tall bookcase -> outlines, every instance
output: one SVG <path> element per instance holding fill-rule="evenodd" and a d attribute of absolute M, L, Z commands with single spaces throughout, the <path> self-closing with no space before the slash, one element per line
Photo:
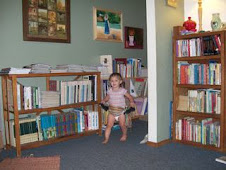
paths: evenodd
<path fill-rule="evenodd" d="M 226 101 L 225 97 L 226 93 L 226 81 L 225 77 L 226 67 L 225 51 L 226 31 L 220 31 L 199 33 L 195 33 L 187 35 L 181 35 L 180 32 L 183 28 L 178 26 L 173 29 L 173 141 L 218 151 L 225 151 L 226 145 Z"/>
<path fill-rule="evenodd" d="M 14 115 L 15 132 L 15 136 L 16 150 L 17 156 L 21 156 L 21 150 L 26 149 L 37 147 L 53 143 L 64 141 L 70 139 L 97 133 L 101 136 L 102 130 L 101 109 L 99 105 L 101 98 L 101 89 L 100 85 L 101 83 L 100 76 L 100 72 L 83 72 L 81 73 L 57 73 L 35 74 L 7 74 L 1 75 L 2 81 L 2 86 L 3 108 L 4 120 L 6 126 L 9 126 L 10 112 Z M 20 110 L 18 108 L 17 94 L 17 87 L 18 79 L 39 78 L 44 78 L 46 85 L 46 91 L 48 91 L 50 86 L 50 82 L 51 78 L 56 77 L 67 77 L 73 77 L 77 79 L 82 76 L 96 76 L 96 82 L 95 80 L 96 88 L 96 100 L 88 101 L 84 102 L 61 105 L 56 107 L 40 108 L 24 109 L 22 106 Z M 98 124 L 99 126 L 97 130 L 93 130 L 85 131 L 81 133 L 76 133 L 72 135 L 66 135 L 68 136 L 54 138 L 47 140 L 34 142 L 25 144 L 21 144 L 20 139 L 20 126 L 19 121 L 20 115 L 36 113 L 34 114 L 38 115 L 43 112 L 47 112 L 51 115 L 51 111 L 57 111 L 63 113 L 63 109 L 75 108 L 82 107 L 86 107 L 88 106 L 92 107 L 93 111 L 96 108 L 98 112 Z M 12 97 L 13 103 L 13 109 L 9 109 L 9 103 L 10 97 Z M 9 93 L 10 87 L 12 91 L 12 96 L 9 96 Z M 9 85 L 9 81 L 11 82 L 12 88 Z M 7 148 L 11 146 L 8 144 Z"/>

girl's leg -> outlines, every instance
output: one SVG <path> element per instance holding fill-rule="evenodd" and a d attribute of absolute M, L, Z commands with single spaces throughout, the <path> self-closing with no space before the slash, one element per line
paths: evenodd
<path fill-rule="evenodd" d="M 101 143 L 106 144 L 108 142 L 111 131 L 112 126 L 114 125 L 115 119 L 113 115 L 112 114 L 108 114 L 108 121 L 107 126 L 105 130 L 105 140 Z"/>
<path fill-rule="evenodd" d="M 126 141 L 127 137 L 127 128 L 125 122 L 125 115 L 123 114 L 122 113 L 119 117 L 119 124 L 121 128 L 122 132 L 122 136 L 120 140 L 121 141 Z"/>

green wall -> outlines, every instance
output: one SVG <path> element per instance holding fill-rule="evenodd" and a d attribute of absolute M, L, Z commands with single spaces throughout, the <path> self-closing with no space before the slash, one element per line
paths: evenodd
<path fill-rule="evenodd" d="M 173 26 L 182 25 L 184 20 L 184 1 L 178 1 L 177 8 L 170 7 L 166 5 L 166 0 L 155 0 L 156 22 L 156 36 L 157 42 L 156 40 L 157 54 L 157 135 L 157 141 L 159 142 L 169 138 L 169 103 L 172 99 L 172 77 L 173 73 L 172 68 L 172 36 Z"/>
<path fill-rule="evenodd" d="M 71 0 L 71 44 L 63 43 L 35 42 L 27 41 L 23 41 L 22 10 L 22 0 L 1 0 L 0 7 L 0 69 L 6 67 L 20 67 L 34 63 L 46 63 L 54 66 L 58 64 L 84 64 L 89 65 L 98 64 L 100 55 L 110 54 L 114 57 L 127 57 L 142 58 L 144 65 L 146 65 L 147 50 L 146 49 L 147 44 L 146 41 L 146 0 Z M 124 43 L 119 43 L 93 40 L 93 7 L 95 7 L 118 11 L 122 11 L 123 24 L 122 22 L 123 27 L 128 26 L 143 28 L 144 30 L 144 49 L 124 49 Z M 2 117 L 0 116 L 0 129 L 2 125 Z M 1 103 L 0 111 L 2 115 L 2 105 Z M 0 91 L 0 104 L 2 99 Z"/>
<path fill-rule="evenodd" d="M 127 57 L 142 58 L 146 66 L 146 21 L 145 0 L 78 0 L 71 0 L 71 44 L 61 43 L 35 42 L 23 41 L 22 14 L 22 0 L 1 0 L 0 11 L 0 20 L 1 24 L 0 33 L 0 68 L 5 67 L 19 67 L 33 63 L 47 63 L 54 66 L 57 64 L 98 64 L 100 55 L 106 54 L 110 54 L 114 57 Z M 130 26 L 144 28 L 144 49 L 125 49 L 123 43 L 119 43 L 93 40 L 93 22 L 92 18 L 93 12 L 93 6 L 122 12 L 123 22 L 123 26 Z"/>

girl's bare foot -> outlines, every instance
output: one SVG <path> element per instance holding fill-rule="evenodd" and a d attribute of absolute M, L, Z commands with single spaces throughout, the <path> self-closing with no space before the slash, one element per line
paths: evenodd
<path fill-rule="evenodd" d="M 108 142 L 108 140 L 106 139 L 101 143 L 103 144 L 107 144 Z"/>
<path fill-rule="evenodd" d="M 121 141 L 123 142 L 127 140 L 127 136 L 125 136 L 123 135 L 120 140 Z"/>

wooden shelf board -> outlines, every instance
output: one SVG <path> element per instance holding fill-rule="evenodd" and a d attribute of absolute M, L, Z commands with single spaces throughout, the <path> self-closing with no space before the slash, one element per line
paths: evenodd
<path fill-rule="evenodd" d="M 177 39 L 175 40 L 186 39 L 195 38 L 208 36 L 213 35 L 218 35 L 223 33 L 223 31 L 210 31 L 212 32 L 208 31 L 207 32 L 201 33 L 197 33 L 186 35 L 179 35 L 173 38 Z"/>
<path fill-rule="evenodd" d="M 218 151 L 222 151 L 222 149 L 214 146 L 212 145 L 206 145 L 199 143 L 190 141 L 180 140 L 173 140 L 173 142 L 180 143 L 188 145 L 190 145 L 194 146 L 208 149 Z"/>
<path fill-rule="evenodd" d="M 73 108 L 90 105 L 94 104 L 98 104 L 98 102 L 96 101 L 92 101 L 88 102 L 84 102 L 72 104 L 57 106 L 57 107 L 41 108 L 32 109 L 26 110 L 20 110 L 19 113 L 20 114 L 37 113 L 35 112 L 46 112 L 55 110 L 64 109 Z"/>
<path fill-rule="evenodd" d="M 14 76 L 18 78 L 25 78 L 40 77 L 51 77 L 66 76 L 78 76 L 93 75 L 100 75 L 100 72 L 68 72 L 64 73 L 37 73 L 21 74 L 2 74 L 2 76 L 6 76 L 10 77 L 10 78 Z"/>
<path fill-rule="evenodd" d="M 221 85 L 209 85 L 195 84 L 176 84 L 177 89 L 178 88 L 182 88 L 195 89 L 216 89 L 220 90 L 221 89 Z"/>
<path fill-rule="evenodd" d="M 88 131 L 81 133 L 75 133 L 77 134 L 67 136 L 59 137 L 47 140 L 34 142 L 30 143 L 24 144 L 21 145 L 21 149 L 24 150 L 38 147 L 51 144 L 60 142 L 72 139 L 79 138 L 83 136 L 88 136 L 93 134 L 98 133 L 99 129 L 97 130 Z"/>
<path fill-rule="evenodd" d="M 180 114 L 188 116 L 197 117 L 209 118 L 220 119 L 220 116 L 222 115 L 218 114 L 206 113 L 196 112 L 182 111 L 176 110 L 176 114 Z"/>
<path fill-rule="evenodd" d="M 203 56 L 189 57 L 176 57 L 176 61 L 189 61 L 187 62 L 192 61 L 198 61 L 201 60 L 199 61 L 203 60 L 201 61 L 206 60 L 220 60 L 221 58 L 221 56 L 219 55 L 212 55 L 208 56 Z"/>

